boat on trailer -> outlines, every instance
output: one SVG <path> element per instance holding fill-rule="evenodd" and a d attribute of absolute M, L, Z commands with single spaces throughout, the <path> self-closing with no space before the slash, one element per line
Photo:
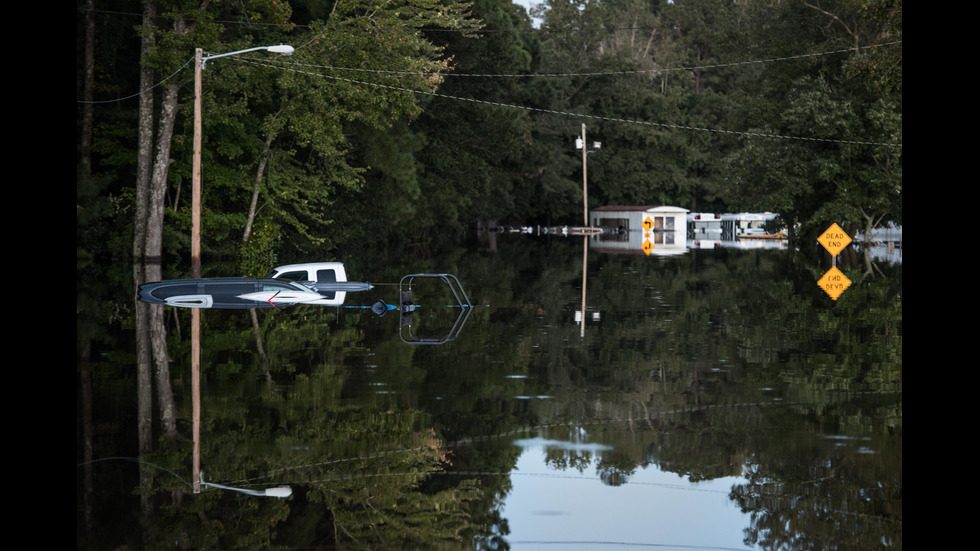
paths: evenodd
<path fill-rule="evenodd" d="M 373 288 L 372 284 L 347 281 L 346 272 L 342 263 L 336 261 L 285 265 L 274 268 L 265 278 L 227 277 L 168 280 L 144 284 L 139 287 L 139 300 L 149 303 L 188 308 L 241 309 L 277 307 L 298 304 L 327 305 L 341 305 L 347 292 L 365 291 Z M 380 300 L 369 306 L 346 306 L 350 308 L 369 309 L 380 317 L 393 310 L 399 311 L 401 340 L 409 344 L 441 344 L 457 339 L 474 308 L 455 275 L 443 273 L 417 273 L 404 276 L 399 283 L 397 304 L 390 305 Z M 439 280 L 448 287 L 453 303 L 446 306 L 457 311 L 457 315 L 447 332 L 422 335 L 413 329 L 413 318 L 418 306 L 415 302 L 415 282 Z"/>
<path fill-rule="evenodd" d="M 138 296 L 142 302 L 188 308 L 245 309 L 285 306 L 302 303 L 314 303 L 324 298 L 313 285 L 276 279 L 237 277 L 220 277 L 170 280 L 148 283 L 140 286 Z"/>

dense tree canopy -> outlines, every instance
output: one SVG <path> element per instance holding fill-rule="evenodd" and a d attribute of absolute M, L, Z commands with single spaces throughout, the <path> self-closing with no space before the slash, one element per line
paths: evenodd
<path fill-rule="evenodd" d="M 141 0 L 88 0 L 77 9 L 77 227 L 78 312 L 135 325 L 140 454 L 158 453 L 162 464 L 180 452 L 167 348 L 190 346 L 182 335 L 168 335 L 163 308 L 133 301 L 134 282 L 189 275 L 195 48 L 215 55 L 281 43 L 296 47 L 290 58 L 258 50 L 208 61 L 203 72 L 203 235 L 205 275 L 260 275 L 279 262 L 335 259 L 380 266 L 386 253 L 459 237 L 476 222 L 576 224 L 582 218 L 582 157 L 573 144 L 583 125 L 602 148 L 588 157 L 589 204 L 673 204 L 694 210 L 779 212 L 793 231 L 806 238 L 831 222 L 866 228 L 902 218 L 902 0 L 546 0 L 530 15 L 509 0 Z M 799 291 L 781 278 L 758 279 L 758 259 L 752 258 L 740 280 L 755 279 L 751 298 L 687 291 L 704 283 L 666 263 L 657 268 L 691 327 L 658 336 L 650 309 L 635 312 L 615 333 L 630 345 L 616 354 L 656 355 L 669 384 L 687 385 L 690 350 L 777 338 L 817 359 L 788 365 L 787 376 L 838 389 L 853 380 L 879 385 L 901 379 L 901 291 L 848 290 L 868 319 L 857 322 L 844 307 L 796 326 Z M 442 441 L 416 424 L 423 411 L 439 419 L 445 438 L 501 432 L 518 419 L 476 395 L 462 417 L 418 396 L 417 408 L 378 416 L 371 407 L 344 409 L 337 385 L 307 384 L 333 375 L 337 354 L 359 340 L 350 325 L 324 341 L 323 323 L 306 316 L 236 327 L 226 337 L 230 356 L 265 332 L 276 331 L 279 344 L 309 341 L 307 369 L 292 367 L 271 342 L 262 371 L 296 378 L 290 401 L 269 388 L 266 416 L 281 406 L 291 435 L 329 429 L 341 446 L 357 450 L 365 433 L 390 429 L 412 453 L 380 461 L 379 473 L 396 463 L 413 475 L 448 462 Z M 326 518 L 337 531 L 327 541 L 361 541 L 365 547 L 388 544 L 375 528 L 382 519 L 404 533 L 409 544 L 468 540 L 496 519 L 475 519 L 454 504 L 493 501 L 496 492 L 464 483 L 387 479 L 378 483 L 372 503 L 352 485 L 326 486 L 321 480 L 348 475 L 340 466 L 306 489 L 292 515 Z M 649 392 L 623 374 L 593 373 L 607 358 L 583 357 L 560 330 L 541 337 L 555 354 L 534 354 L 528 341 L 509 345 L 510 361 L 465 372 L 435 358 L 414 377 L 431 376 L 447 389 L 494 389 L 478 377 L 537 371 L 568 392 L 557 399 L 574 405 L 578 381 L 600 376 L 613 394 Z M 747 540 L 779 543 L 811 519 L 759 495 L 774 478 L 802 484 L 819 464 L 775 453 L 757 456 L 749 481 L 731 496 L 759 519 Z M 545 305 L 569 286 L 579 260 L 552 256 L 542 278 L 516 304 L 556 317 Z M 285 510 L 270 501 L 261 505 L 262 526 L 223 535 L 225 547 L 265 548 Z M 694 476 L 725 476 L 734 461 L 711 459 L 719 470 L 701 470 L 695 446 L 680 445 L 658 459 Z M 820 344 L 843 326 L 869 344 L 863 354 L 822 358 Z M 851 503 L 864 489 L 871 462 L 847 468 L 845 484 L 827 484 L 825 493 Z M 605 458 L 600 470 L 607 484 L 620 484 L 647 458 L 637 454 Z M 643 296 L 617 265 L 593 292 Z M 304 403 L 346 413 L 350 423 L 305 423 Z M 452 459 L 459 471 L 499 471 L 462 451 Z M 78 324 L 79 358 L 87 357 L 95 326 Z M 189 533 L 178 519 L 161 530 L 195 541 L 218 536 Z M 859 521 L 828 535 L 826 542 L 865 534 Z M 214 476 L 245 477 L 254 467 L 243 460 Z M 231 427 L 255 425 L 244 415 L 205 419 Z M 470 273 L 506 277 L 513 266 L 481 266 Z M 739 418 L 731 432 L 707 435 L 745 443 Z M 733 315 L 730 305 L 772 302 L 745 315 Z M 234 429 L 211 449 L 214 455 L 237 442 Z M 163 439 L 154 439 L 151 408 L 159 408 Z M 233 501 L 214 499 L 201 508 L 234 510 Z M 246 362 L 213 361 L 220 376 Z M 152 518 L 152 493 L 143 491 L 143 515 Z M 467 357 L 481 358 L 487 344 L 474 341 Z M 130 281 L 108 267 L 134 265 Z M 397 356 L 413 352 L 382 346 L 377 354 Z M 170 494 L 174 489 L 157 477 L 154 492 Z M 512 451 L 499 453 L 500 465 L 513 463 Z M 815 499 L 809 510 L 834 509 Z M 756 295 L 758 288 L 772 289 L 770 299 Z"/>
<path fill-rule="evenodd" d="M 456 236 L 477 221 L 575 223 L 581 209 L 581 160 L 573 145 L 583 122 L 603 150 L 589 158 L 590 205 L 663 203 L 714 211 L 772 210 L 804 234 L 829 221 L 866 227 L 901 218 L 902 158 L 902 5 L 900 0 L 818 0 L 790 2 L 708 0 L 642 1 L 548 0 L 535 9 L 538 28 L 524 9 L 506 0 L 292 1 L 207 2 L 148 0 L 143 14 L 127 13 L 120 1 L 104 0 L 78 12 L 79 181 L 79 254 L 85 257 L 126 255 L 104 238 L 105 228 L 136 227 L 138 240 L 148 224 L 160 226 L 163 269 L 185 271 L 188 246 L 194 47 L 214 54 L 285 42 L 296 47 L 289 59 L 259 52 L 208 61 L 204 73 L 204 256 L 234 262 L 243 273 L 257 273 L 278 260 L 331 257 L 363 241 L 421 243 L 439 236 Z M 142 214 L 138 162 L 142 155 L 148 160 L 164 216 Z M 141 70 L 148 114 L 146 141 L 136 141 Z"/>

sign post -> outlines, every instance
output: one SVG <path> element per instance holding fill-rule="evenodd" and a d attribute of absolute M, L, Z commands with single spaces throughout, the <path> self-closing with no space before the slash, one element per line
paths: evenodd
<path fill-rule="evenodd" d="M 834 266 L 820 278 L 817 283 L 835 302 L 843 292 L 850 286 L 851 282 L 836 266 Z"/>
<path fill-rule="evenodd" d="M 853 240 L 842 230 L 838 224 L 834 223 L 816 240 L 832 255 L 832 267 L 818 280 L 818 284 L 835 302 L 843 292 L 850 286 L 851 282 L 836 266 L 836 258 Z"/>
<path fill-rule="evenodd" d="M 644 229 L 644 241 L 641 247 L 645 254 L 649 256 L 651 253 L 654 247 L 650 240 L 653 229 L 655 225 L 653 220 L 649 216 L 643 221 L 642 225 Z"/>
<path fill-rule="evenodd" d="M 835 266 L 836 264 L 836 258 L 842 250 L 848 246 L 852 240 L 838 224 L 834 223 L 818 238 L 818 242 L 831 254 Z"/>

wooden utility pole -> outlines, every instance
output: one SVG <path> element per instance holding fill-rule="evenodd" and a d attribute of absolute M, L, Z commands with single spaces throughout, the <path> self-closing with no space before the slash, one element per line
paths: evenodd
<path fill-rule="evenodd" d="M 192 173 L 192 225 L 191 248 L 191 270 L 193 278 L 201 278 L 201 235 L 201 160 L 202 138 L 202 71 L 203 51 L 198 47 L 195 51 L 194 119 Z M 193 307 L 191 323 L 192 408 L 192 438 L 193 444 L 192 459 L 193 493 L 197 494 L 201 492 L 200 475 L 200 330 L 201 310 Z"/>
<path fill-rule="evenodd" d="M 201 272 L 201 188 L 202 120 L 202 74 L 203 52 L 202 48 L 196 48 L 195 53 L 194 84 L 194 118 L 193 141 L 192 174 L 192 224 L 191 247 L 191 271 L 192 278 L 201 278 Z"/>

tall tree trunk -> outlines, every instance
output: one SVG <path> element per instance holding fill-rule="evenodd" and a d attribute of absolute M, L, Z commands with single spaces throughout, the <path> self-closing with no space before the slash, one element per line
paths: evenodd
<path fill-rule="evenodd" d="M 883 213 L 876 220 L 874 214 L 870 214 L 862 208 L 861 212 L 865 222 L 864 227 L 863 244 L 865 267 L 864 275 L 870 277 L 874 277 L 874 265 L 871 258 L 872 236 L 872 230 L 885 218 Z"/>
<path fill-rule="evenodd" d="M 155 46 L 154 34 L 157 26 L 157 0 L 143 0 L 143 27 L 141 47 L 140 89 L 144 90 L 139 99 L 137 168 L 133 247 L 134 299 L 136 289 L 143 283 L 162 279 L 162 246 L 165 197 L 172 139 L 178 108 L 179 83 L 169 84 L 164 90 L 160 106 L 159 118 L 154 141 L 154 71 L 146 64 Z M 152 414 L 154 372 L 163 431 L 172 439 L 176 439 L 176 408 L 170 380 L 163 306 L 149 304 L 135 300 L 138 413 L 137 423 L 139 453 L 143 455 L 153 451 Z M 140 466 L 141 504 L 145 543 L 154 544 L 155 509 L 152 497 L 152 472 L 147 463 Z M 181 16 L 174 23 L 174 34 L 184 34 L 189 30 Z"/>
<path fill-rule="evenodd" d="M 243 233 L 242 242 L 247 243 L 250 236 L 257 213 L 257 208 L 261 187 L 271 150 L 271 144 L 274 140 L 276 136 L 276 132 L 270 132 L 265 143 L 260 158 L 256 174 L 250 206 L 245 227 Z"/>
<path fill-rule="evenodd" d="M 81 163 L 84 177 L 90 176 L 91 170 L 91 153 L 94 112 L 93 104 L 94 94 L 93 90 L 94 86 L 94 0 L 86 0 L 85 29 L 85 43 L 84 76 L 83 94 L 84 100 L 82 107 L 83 112 L 82 116 L 81 147 Z"/>
<path fill-rule="evenodd" d="M 177 108 L 177 85 L 171 85 L 165 90 L 161 108 L 156 154 L 151 171 L 142 167 L 138 168 L 136 227 L 134 238 L 134 268 L 136 285 L 162 279 L 162 245 L 164 204 L 171 140 Z M 149 380 L 151 369 L 155 372 L 157 398 L 160 409 L 162 427 L 165 433 L 176 438 L 176 408 L 170 381 L 169 358 L 167 353 L 163 306 L 137 303 L 137 337 L 138 383 L 141 392 L 147 392 L 152 385 Z M 141 103 L 140 124 L 140 140 L 141 148 L 145 142 L 144 131 L 149 132 L 152 125 L 152 101 L 145 115 Z M 151 420 L 153 414 L 143 408 L 151 406 L 141 401 L 139 417 L 141 428 Z M 141 150 L 139 159 L 144 162 L 145 151 Z M 143 436 L 152 439 L 152 434 L 140 435 L 143 443 Z M 152 403 L 152 390 L 146 400 Z M 152 448 L 152 443 L 144 443 L 147 448 Z"/>
<path fill-rule="evenodd" d="M 149 197 L 153 136 L 153 94 L 149 92 L 141 94 L 139 101 L 137 167 L 133 252 L 134 298 L 139 285 L 147 281 L 146 270 L 146 226 Z M 149 332 L 149 313 L 150 305 L 136 300 L 135 306 L 136 326 L 136 359 L 138 408 L 137 414 L 138 450 L 140 455 L 152 452 L 153 446 L 152 423 L 152 365 Z M 154 509 L 151 497 L 152 471 L 148 464 L 140 463 L 141 508 L 144 525 L 144 540 L 148 537 L 146 529 L 152 524 Z M 154 36 L 149 30 L 153 26 L 156 13 L 156 3 L 148 0 L 144 3 L 143 18 L 144 31 L 141 43 L 141 56 L 146 59 L 154 45 Z M 154 73 L 145 64 L 141 64 L 140 75 L 140 90 L 152 90 Z"/>
<path fill-rule="evenodd" d="M 90 357 L 91 347 L 87 345 L 82 351 L 79 361 L 80 365 L 79 384 L 81 391 L 81 404 L 83 455 L 83 472 L 84 536 L 87 540 L 92 541 L 95 526 L 93 516 L 94 488 L 92 463 L 94 458 L 94 449 L 93 406 Z"/>
<path fill-rule="evenodd" d="M 256 343 L 256 349 L 260 359 L 263 373 L 266 380 L 270 381 L 272 380 L 269 359 L 265 352 L 261 333 L 261 329 L 258 321 L 257 314 L 255 309 L 249 309 Z"/>
<path fill-rule="evenodd" d="M 157 146 L 149 196 L 149 210 L 147 214 L 146 249 L 149 257 L 162 258 L 162 242 L 164 218 L 164 206 L 172 138 L 178 107 L 178 97 L 179 85 L 175 83 L 167 86 L 164 92 L 159 119 Z M 165 433 L 172 438 L 176 438 L 176 407 L 171 385 L 164 319 L 163 305 L 153 305 L 150 310 L 149 327 L 149 335 L 156 376 L 157 394 L 162 426 Z M 148 265 L 146 275 L 153 281 L 162 280 L 162 267 L 159 261 Z"/>
<path fill-rule="evenodd" d="M 152 93 L 141 94 L 139 105 L 136 207 L 134 226 L 134 286 L 162 279 L 162 243 L 164 216 L 164 205 L 172 137 L 176 119 L 179 83 L 171 83 L 164 89 L 155 141 L 154 136 L 154 97 Z M 152 374 L 154 370 L 163 431 L 171 437 L 176 437 L 176 408 L 171 385 L 162 306 L 136 302 L 138 425 L 141 454 L 152 450 Z M 155 45 L 153 32 L 156 16 L 156 1 L 150 0 L 144 3 L 141 56 L 146 60 Z M 153 90 L 154 71 L 144 64 L 141 68 L 141 90 Z M 185 32 L 183 21 L 179 19 L 174 28 L 179 32 Z"/>

